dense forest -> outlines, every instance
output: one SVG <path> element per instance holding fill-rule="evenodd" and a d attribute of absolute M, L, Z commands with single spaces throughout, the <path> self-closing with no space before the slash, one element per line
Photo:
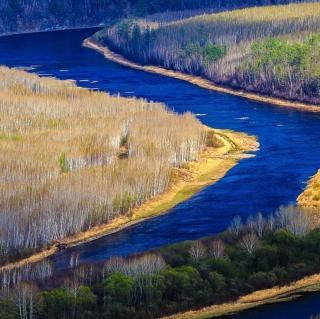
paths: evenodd
<path fill-rule="evenodd" d="M 125 0 L 69 0 L 65 1 L 57 0 L 2 0 L 0 3 L 0 33 L 33 31 L 42 30 L 59 29 L 69 27 L 73 27 L 94 26 L 100 24 L 105 24 L 115 19 L 127 17 L 132 15 L 139 16 L 143 16 L 159 12 L 183 10 L 191 10 L 203 8 L 210 8 L 216 11 L 220 11 L 232 8 L 260 5 L 277 4 L 295 2 L 301 2 L 298 0 L 230 0 L 226 1 L 222 0 Z"/>
<path fill-rule="evenodd" d="M 243 223 L 240 217 L 235 217 L 228 230 L 216 236 L 195 241 L 176 244 L 127 258 L 114 257 L 102 264 L 76 266 L 70 273 L 61 275 L 52 279 L 42 280 L 39 285 L 37 281 L 20 282 L 8 289 L 8 274 L 1 274 L 2 296 L 0 303 L 0 318 L 76 319 L 85 318 L 144 319 L 157 318 L 174 313 L 191 309 L 198 309 L 208 305 L 217 304 L 233 301 L 239 297 L 261 289 L 269 288 L 293 282 L 303 277 L 320 271 L 320 229 L 311 229 L 311 222 L 306 214 L 293 206 L 280 208 L 275 214 L 265 218 L 260 214 L 249 218 Z"/>
<path fill-rule="evenodd" d="M 153 22 L 128 19 L 120 22 L 96 34 L 95 39 L 126 56 L 143 64 L 153 64 L 197 75 L 201 75 L 216 83 L 268 95 L 320 104 L 320 58 L 320 3 L 304 3 L 287 5 L 245 9 L 215 14 L 203 15 L 175 22 L 157 25 Z"/>
<path fill-rule="evenodd" d="M 207 133 L 203 125 L 189 113 L 178 115 L 169 110 L 162 104 L 154 103 L 132 98 L 124 98 L 79 88 L 72 82 L 40 77 L 22 71 L 0 67 L 0 82 L 0 151 L 2 155 L 0 159 L 0 263 L 23 256 L 50 244 L 54 241 L 112 220 L 121 215 L 125 214 L 158 194 L 163 193 L 173 181 L 173 171 L 191 161 L 197 160 L 207 141 Z"/>

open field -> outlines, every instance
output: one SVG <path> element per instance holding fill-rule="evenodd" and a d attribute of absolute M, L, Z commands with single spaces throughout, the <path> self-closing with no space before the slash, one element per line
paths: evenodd
<path fill-rule="evenodd" d="M 304 3 L 283 6 L 275 6 L 259 8 L 252 8 L 208 15 L 203 15 L 162 26 L 155 29 L 150 27 L 145 22 L 143 27 L 137 21 L 125 20 L 96 34 L 95 39 L 100 43 L 107 46 L 112 50 L 144 65 L 155 65 L 182 72 L 206 78 L 216 84 L 239 90 L 261 94 L 267 97 L 275 97 L 297 102 L 302 102 L 318 105 L 320 101 L 320 86 L 318 82 L 319 60 L 320 3 Z"/>

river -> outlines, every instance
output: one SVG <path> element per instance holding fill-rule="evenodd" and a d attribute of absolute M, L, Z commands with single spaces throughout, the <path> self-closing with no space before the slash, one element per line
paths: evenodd
<path fill-rule="evenodd" d="M 182 81 L 126 68 L 106 60 L 103 56 L 92 50 L 81 47 L 82 40 L 94 33 L 94 29 L 78 30 L 28 34 L 0 38 L 0 64 L 18 67 L 27 67 L 31 71 L 43 76 L 54 76 L 61 79 L 75 79 L 78 85 L 92 89 L 97 89 L 125 96 L 135 96 L 165 103 L 177 112 L 191 111 L 198 116 L 204 124 L 217 128 L 227 128 L 252 134 L 258 137 L 261 147 L 254 157 L 242 161 L 217 183 L 205 189 L 189 200 L 179 205 L 167 214 L 141 223 L 119 232 L 80 246 L 65 250 L 52 257 L 56 269 L 62 270 L 68 267 L 71 254 L 77 253 L 80 257 L 79 262 L 93 262 L 102 261 L 113 255 L 125 255 L 146 250 L 170 243 L 203 237 L 219 232 L 226 228 L 235 215 L 240 215 L 244 218 L 260 211 L 267 214 L 276 210 L 279 206 L 293 203 L 306 185 L 308 178 L 315 173 L 320 166 L 320 115 L 272 106 L 206 90 Z M 247 313 L 234 318 L 289 318 L 281 313 L 280 308 L 285 314 L 290 304 L 297 306 L 296 302 L 263 308 L 251 316 Z M 301 299 L 306 310 L 303 316 L 290 312 L 290 318 L 308 318 L 312 314 L 320 311 L 319 294 Z"/>

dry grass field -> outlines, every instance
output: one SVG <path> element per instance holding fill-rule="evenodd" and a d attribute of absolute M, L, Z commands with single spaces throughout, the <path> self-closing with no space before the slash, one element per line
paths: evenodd
<path fill-rule="evenodd" d="M 93 92 L 76 87 L 72 82 L 39 77 L 22 71 L 0 67 L 0 153 L 0 251 L 1 260 L 5 261 L 8 254 L 12 254 L 16 257 L 41 248 L 57 240 L 100 224 L 108 222 L 161 193 L 170 185 L 173 168 L 182 166 L 187 162 L 197 160 L 206 143 L 206 131 L 199 121 L 190 114 L 178 115 L 166 109 L 164 105 L 136 99 L 127 99 L 98 92 Z"/>

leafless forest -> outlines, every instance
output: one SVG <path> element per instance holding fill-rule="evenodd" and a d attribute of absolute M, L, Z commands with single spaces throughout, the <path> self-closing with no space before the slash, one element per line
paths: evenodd
<path fill-rule="evenodd" d="M 0 67 L 0 146 L 1 152 L 0 169 L 0 253 L 2 262 L 6 261 L 8 257 L 15 258 L 39 249 L 57 240 L 99 224 L 108 222 L 162 192 L 170 185 L 172 169 L 180 166 L 189 161 L 197 160 L 200 151 L 205 147 L 206 131 L 200 122 L 190 114 L 178 115 L 168 110 L 164 105 L 137 99 L 128 99 L 99 92 L 94 92 L 79 88 L 72 82 L 39 77 L 26 72 Z"/>
<path fill-rule="evenodd" d="M 129 58 L 136 60 L 143 64 L 153 64 L 197 75 L 201 75 L 217 83 L 260 93 L 318 104 L 320 96 L 319 71 L 319 59 L 320 3 L 305 3 L 278 6 L 238 10 L 216 14 L 206 14 L 164 25 L 160 23 L 158 28 L 154 27 L 155 22 L 142 24 L 133 20 L 125 20 L 103 31 L 96 34 L 96 39 Z"/>

